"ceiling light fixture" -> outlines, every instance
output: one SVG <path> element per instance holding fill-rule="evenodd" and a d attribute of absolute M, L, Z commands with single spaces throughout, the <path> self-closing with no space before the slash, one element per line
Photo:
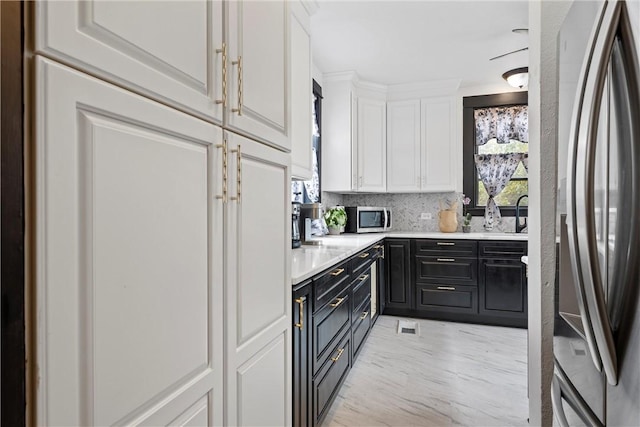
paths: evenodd
<path fill-rule="evenodd" d="M 501 76 L 513 87 L 520 88 L 528 86 L 528 67 L 523 67 L 521 68 L 513 69 L 506 72 Z"/>

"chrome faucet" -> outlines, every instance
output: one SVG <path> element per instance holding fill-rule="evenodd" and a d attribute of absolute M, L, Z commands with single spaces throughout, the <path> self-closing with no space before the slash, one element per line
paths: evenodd
<path fill-rule="evenodd" d="M 526 194 L 521 196 L 517 199 L 515 213 L 516 217 L 515 218 L 515 233 L 521 233 L 523 229 L 527 228 L 527 219 L 525 216 L 524 220 L 524 224 L 522 226 L 520 223 L 520 203 L 523 198 L 528 198 L 528 194 L 527 196 Z"/>

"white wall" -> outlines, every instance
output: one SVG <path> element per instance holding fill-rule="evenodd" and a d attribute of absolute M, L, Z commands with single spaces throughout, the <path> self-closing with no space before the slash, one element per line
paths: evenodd
<path fill-rule="evenodd" d="M 312 77 L 322 88 L 323 82 L 323 72 L 319 69 L 315 63 L 313 63 L 312 66 Z"/>
<path fill-rule="evenodd" d="M 553 416 L 550 395 L 550 388 L 553 371 L 553 333 L 554 311 L 556 188 L 557 172 L 557 119 L 558 81 L 557 38 L 558 32 L 572 1 L 530 1 L 529 6 L 529 75 L 529 229 L 529 260 L 528 293 L 529 325 L 528 333 L 529 401 L 530 425 L 552 426 Z"/>

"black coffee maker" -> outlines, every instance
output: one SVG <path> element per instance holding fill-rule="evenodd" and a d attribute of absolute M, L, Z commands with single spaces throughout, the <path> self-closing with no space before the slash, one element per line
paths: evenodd
<path fill-rule="evenodd" d="M 297 248 L 301 246 L 300 231 L 300 221 L 301 203 L 297 202 L 292 202 L 292 248 Z"/>

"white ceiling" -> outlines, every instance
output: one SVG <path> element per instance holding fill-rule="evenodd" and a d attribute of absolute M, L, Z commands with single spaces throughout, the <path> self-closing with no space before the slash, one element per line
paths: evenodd
<path fill-rule="evenodd" d="M 461 87 L 505 83 L 501 76 L 505 71 L 528 65 L 528 50 L 493 61 L 489 58 L 529 45 L 527 35 L 512 33 L 513 28 L 528 28 L 528 1 L 364 1 L 340 1 L 318 0 L 319 8 L 311 19 L 313 59 L 315 64 L 323 73 L 349 71 L 356 71 L 362 80 L 389 85 L 455 79 L 461 79 Z"/>

